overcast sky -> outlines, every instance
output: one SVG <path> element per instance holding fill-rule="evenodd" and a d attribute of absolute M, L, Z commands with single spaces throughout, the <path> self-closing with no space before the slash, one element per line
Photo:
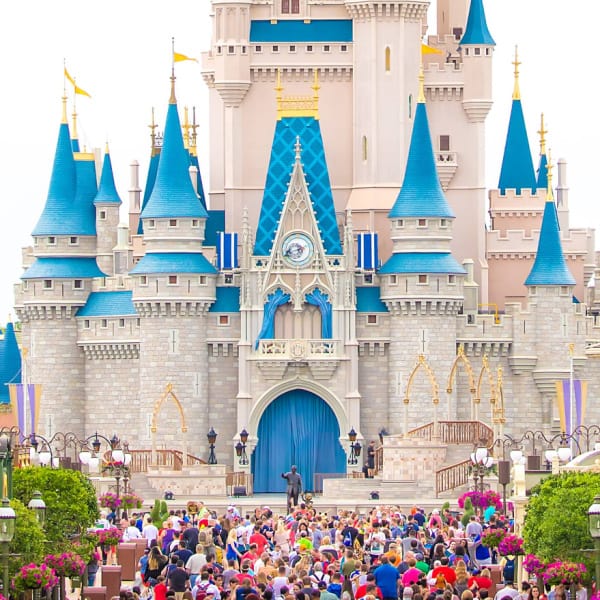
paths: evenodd
<path fill-rule="evenodd" d="M 130 163 L 135 158 L 140 164 L 142 185 L 149 154 L 151 109 L 155 106 L 158 125 L 163 127 L 168 99 L 172 36 L 177 51 L 197 58 L 210 42 L 209 0 L 106 0 L 101 4 L 70 0 L 12 2 L 3 7 L 0 25 L 0 46 L 2 86 L 0 105 L 4 119 L 2 143 L 0 147 L 0 193 L 2 201 L 0 224 L 0 325 L 13 310 L 13 287 L 21 272 L 21 247 L 31 244 L 30 234 L 42 210 L 46 197 L 61 115 L 63 58 L 79 86 L 91 94 L 93 98 L 77 97 L 80 143 L 102 148 L 109 141 L 117 187 L 123 201 L 121 220 L 126 220 Z M 489 28 L 497 44 L 494 61 L 494 106 L 487 119 L 487 186 L 497 187 L 513 89 L 513 60 L 515 43 L 519 46 L 521 93 L 534 160 L 537 164 L 539 117 L 544 111 L 553 160 L 563 156 L 568 162 L 572 226 L 599 228 L 600 216 L 595 177 L 598 130 L 596 117 L 595 70 L 596 43 L 586 25 L 599 23 L 600 8 L 594 0 L 579 0 L 576 9 L 566 7 L 564 0 L 484 0 Z M 206 89 L 200 74 L 200 65 L 191 61 L 177 64 L 177 94 L 181 116 L 184 106 L 198 106 L 200 160 L 204 179 L 208 180 Z"/>

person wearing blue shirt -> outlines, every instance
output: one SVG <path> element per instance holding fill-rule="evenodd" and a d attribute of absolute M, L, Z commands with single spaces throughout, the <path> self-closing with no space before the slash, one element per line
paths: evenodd
<path fill-rule="evenodd" d="M 383 600 L 397 600 L 398 596 L 398 587 L 400 579 L 400 575 L 397 569 L 390 564 L 387 556 L 383 555 L 380 558 L 380 566 L 377 567 L 374 572 L 376 585 L 380 589 L 383 596 Z"/>

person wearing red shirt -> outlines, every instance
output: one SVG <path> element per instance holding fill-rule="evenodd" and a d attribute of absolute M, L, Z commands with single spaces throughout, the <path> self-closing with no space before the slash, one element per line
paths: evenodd
<path fill-rule="evenodd" d="M 164 575 L 163 577 L 161 574 L 157 579 L 158 583 L 154 586 L 153 591 L 153 596 L 155 600 L 166 600 L 167 587 Z"/>
<path fill-rule="evenodd" d="M 355 592 L 355 599 L 358 600 L 368 594 L 373 595 L 382 600 L 383 600 L 383 595 L 380 589 L 375 582 L 375 577 L 371 572 L 367 576 L 367 581 L 363 584 L 358 586 Z"/>
<path fill-rule="evenodd" d="M 251 567 L 253 567 L 256 560 L 260 557 L 260 553 L 258 553 L 258 548 L 256 543 L 250 543 L 248 551 L 242 555 L 241 560 L 242 564 L 245 560 L 250 563 Z"/>
<path fill-rule="evenodd" d="M 269 544 L 267 539 L 260 531 L 260 526 L 255 524 L 253 533 L 249 539 L 249 543 L 251 548 L 254 543 L 257 548 L 257 556 L 261 556 L 265 549 Z"/>

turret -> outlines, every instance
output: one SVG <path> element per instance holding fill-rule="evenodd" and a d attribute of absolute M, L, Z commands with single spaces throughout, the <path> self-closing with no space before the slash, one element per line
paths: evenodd
<path fill-rule="evenodd" d="M 116 271 L 113 250 L 117 243 L 117 228 L 119 223 L 120 207 L 122 203 L 115 186 L 112 164 L 110 157 L 108 143 L 106 146 L 99 188 L 94 200 L 96 212 L 97 246 L 97 260 L 100 267 L 107 275 L 113 275 Z"/>
<path fill-rule="evenodd" d="M 0 405 L 6 404 L 10 404 L 9 389 L 8 384 L 21 383 L 21 369 L 22 365 L 21 356 L 15 334 L 13 323 L 10 320 L 5 327 L 3 339 L 0 339 Z"/>

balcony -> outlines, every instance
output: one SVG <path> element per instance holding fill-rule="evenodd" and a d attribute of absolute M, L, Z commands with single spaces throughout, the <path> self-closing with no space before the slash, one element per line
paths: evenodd
<path fill-rule="evenodd" d="M 311 340 L 299 339 L 269 339 L 260 341 L 253 357 L 265 378 L 270 379 L 281 379 L 287 370 L 303 368 L 309 369 L 313 378 L 321 380 L 328 380 L 336 371 L 342 358 L 342 344 L 340 340 L 322 339 Z"/>

